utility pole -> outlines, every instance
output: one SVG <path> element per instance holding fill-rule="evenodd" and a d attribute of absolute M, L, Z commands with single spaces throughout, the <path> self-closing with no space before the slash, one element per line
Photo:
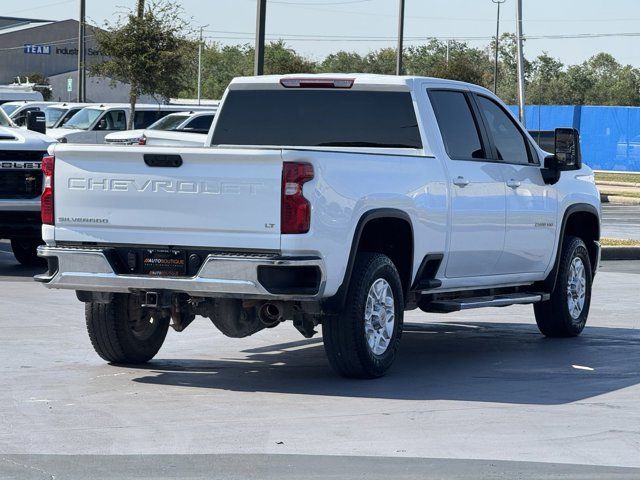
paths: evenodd
<path fill-rule="evenodd" d="M 202 59 L 203 37 L 203 27 L 200 27 L 200 32 L 198 50 L 198 64 L 197 87 L 197 93 L 198 105 L 201 105 L 201 94 L 202 72 Z"/>
<path fill-rule="evenodd" d="M 405 0 L 399 0 L 399 6 L 398 29 L 397 57 L 396 62 L 396 75 L 402 75 L 402 66 L 403 46 L 404 24 L 404 18 Z"/>
<path fill-rule="evenodd" d="M 78 41 L 78 102 L 86 102 L 86 73 L 85 71 L 86 67 L 85 63 L 86 59 L 85 38 L 86 18 L 86 0 L 80 0 L 79 24 Z"/>
<path fill-rule="evenodd" d="M 450 41 L 448 38 L 446 45 L 446 63 L 447 67 L 449 66 L 450 50 L 451 39 Z"/>
<path fill-rule="evenodd" d="M 518 85 L 518 96 L 519 118 L 523 126 L 526 126 L 525 115 L 525 97 L 524 66 L 523 43 L 522 20 L 522 0 L 517 0 L 516 8 L 517 22 L 516 26 L 517 46 L 517 63 Z"/>
<path fill-rule="evenodd" d="M 493 3 L 497 5 L 496 34 L 495 47 L 494 70 L 494 94 L 497 94 L 498 74 L 498 66 L 499 44 L 499 34 L 500 12 L 500 8 L 501 4 L 507 0 L 492 0 Z"/>
<path fill-rule="evenodd" d="M 265 38 L 266 8 L 267 0 L 257 0 L 256 36 L 255 43 L 255 52 L 254 75 L 258 76 L 264 74 L 264 60 Z"/>

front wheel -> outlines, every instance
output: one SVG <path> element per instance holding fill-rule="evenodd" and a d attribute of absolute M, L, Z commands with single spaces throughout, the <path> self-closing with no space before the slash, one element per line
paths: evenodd
<path fill-rule="evenodd" d="M 113 300 L 108 303 L 86 303 L 85 308 L 86 325 L 91 343 L 100 357 L 109 362 L 127 364 L 139 364 L 144 363 L 152 359 L 160 349 L 166 336 L 169 325 L 169 317 L 157 318 L 141 307 L 136 297 L 130 294 L 114 294 Z"/>
<path fill-rule="evenodd" d="M 323 340 L 326 354 L 333 369 L 342 376 L 354 378 L 375 378 L 384 375 L 396 357 L 403 326 L 403 310 L 404 305 L 401 281 L 397 270 L 393 263 L 387 256 L 377 253 L 360 253 L 356 259 L 343 311 L 338 315 L 325 317 L 322 323 Z"/>
<path fill-rule="evenodd" d="M 592 279 L 591 265 L 587 248 L 583 240 L 573 236 L 567 236 L 563 242 L 558 272 L 554 290 L 549 300 L 534 304 L 534 310 L 537 324 L 541 333 L 549 337 L 571 337 L 579 335 L 585 327 L 590 307 Z"/>

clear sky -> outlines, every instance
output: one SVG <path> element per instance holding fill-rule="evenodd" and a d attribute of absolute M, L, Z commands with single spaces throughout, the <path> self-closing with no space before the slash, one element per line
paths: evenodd
<path fill-rule="evenodd" d="M 314 59 L 318 59 L 331 52 L 343 49 L 364 53 L 370 50 L 395 45 L 393 38 L 397 31 L 398 0 L 268 0 L 267 19 L 267 38 L 282 37 L 298 51 Z M 524 0 L 524 35 L 548 35 L 610 33 L 640 33 L 640 0 Z M 406 0 L 405 36 L 408 44 L 422 43 L 415 37 L 488 37 L 470 40 L 469 45 L 484 47 L 495 33 L 496 7 L 491 0 Z M 251 43 L 255 26 L 256 0 L 174 0 L 183 6 L 186 18 L 192 18 L 194 26 L 207 25 L 207 38 L 225 43 Z M 640 66 L 640 36 L 581 39 L 531 39 L 526 42 L 525 54 L 529 59 L 544 51 L 566 63 L 578 63 L 600 51 L 612 53 L 620 62 Z M 20 16 L 58 20 L 77 17 L 79 0 L 24 0 L 15 3 L 3 0 L 0 15 Z M 100 25 L 106 20 L 112 20 L 123 7 L 133 8 L 136 0 L 86 0 L 89 20 Z M 505 0 L 501 10 L 501 31 L 515 31 L 515 0 Z"/>

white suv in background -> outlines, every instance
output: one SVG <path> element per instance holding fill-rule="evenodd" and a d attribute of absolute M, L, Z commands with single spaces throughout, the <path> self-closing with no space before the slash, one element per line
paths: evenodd
<path fill-rule="evenodd" d="M 133 145 L 139 143 L 145 131 L 167 131 L 197 133 L 204 134 L 205 138 L 215 117 L 215 110 L 210 111 L 189 111 L 173 113 L 155 122 L 146 129 L 141 129 L 129 130 L 108 134 L 105 138 L 105 143 L 115 145 Z"/>
<path fill-rule="evenodd" d="M 15 125 L 22 127 L 26 125 L 27 114 L 32 111 L 44 111 L 46 107 L 47 107 L 55 102 L 23 101 L 16 101 L 12 102 L 5 102 L 1 107 Z"/>

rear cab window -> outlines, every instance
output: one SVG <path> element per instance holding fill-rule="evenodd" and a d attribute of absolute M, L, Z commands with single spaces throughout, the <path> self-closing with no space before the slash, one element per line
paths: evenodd
<path fill-rule="evenodd" d="M 219 113 L 212 140 L 212 145 L 275 146 L 404 148 L 421 149 L 422 143 L 411 92 L 353 90 L 341 89 L 284 89 L 264 90 L 230 90 Z"/>

